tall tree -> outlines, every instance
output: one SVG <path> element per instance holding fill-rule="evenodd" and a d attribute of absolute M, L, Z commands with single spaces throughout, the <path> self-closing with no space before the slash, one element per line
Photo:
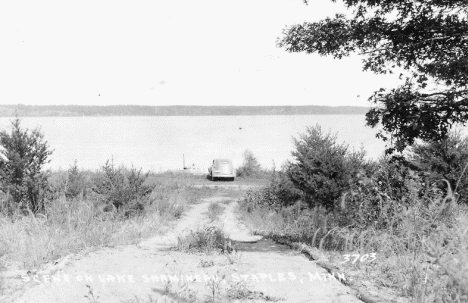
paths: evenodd
<path fill-rule="evenodd" d="M 397 69 L 404 70 L 404 75 L 400 73 L 401 85 L 392 89 L 379 89 L 368 99 L 376 105 L 366 114 L 367 125 L 374 127 L 381 122 L 382 130 L 376 135 L 386 141 L 391 137 L 392 141 L 386 152 L 402 151 L 418 138 L 427 141 L 445 139 L 453 123 L 465 123 L 468 118 L 468 0 L 343 0 L 344 4 L 353 13 L 348 17 L 342 14 L 316 22 L 308 22 L 288 27 L 283 31 L 283 36 L 278 39 L 278 45 L 290 52 L 314 53 L 341 58 L 356 52 L 363 56 L 363 70 L 381 74 L 392 73 Z"/>

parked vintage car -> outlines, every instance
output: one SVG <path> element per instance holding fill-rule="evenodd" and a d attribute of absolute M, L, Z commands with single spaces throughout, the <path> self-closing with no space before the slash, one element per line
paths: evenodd
<path fill-rule="evenodd" d="M 213 182 L 214 180 L 224 178 L 233 181 L 235 180 L 236 173 L 231 160 L 229 159 L 214 159 L 212 165 L 208 169 L 210 178 Z"/>

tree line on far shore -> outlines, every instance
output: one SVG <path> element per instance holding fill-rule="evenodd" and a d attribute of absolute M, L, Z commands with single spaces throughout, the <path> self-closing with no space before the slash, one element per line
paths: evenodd
<path fill-rule="evenodd" d="M 0 117 L 11 117 L 17 114 L 22 117 L 33 116 L 228 116 L 251 115 L 316 115 L 345 114 L 364 114 L 370 109 L 366 107 L 350 106 L 288 106 L 153 106 L 131 105 L 88 106 L 78 105 L 47 105 L 41 106 L 20 104 L 18 105 L 4 105 L 0 106 Z"/>

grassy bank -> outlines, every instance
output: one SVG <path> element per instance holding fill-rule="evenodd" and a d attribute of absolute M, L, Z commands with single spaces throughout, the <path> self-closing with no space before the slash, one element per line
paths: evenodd
<path fill-rule="evenodd" d="M 300 202 L 288 207 L 274 208 L 264 204 L 266 191 L 249 192 L 242 201 L 240 210 L 244 221 L 254 230 L 273 237 L 282 237 L 292 241 L 301 242 L 320 249 L 324 256 L 344 271 L 348 277 L 365 285 L 371 293 L 388 294 L 388 298 L 405 298 L 411 302 L 468 302 L 468 208 L 447 197 L 434 198 L 430 200 L 417 199 L 408 207 L 395 208 L 391 211 L 381 213 L 379 221 L 364 228 L 353 224 L 343 225 L 340 217 L 344 215 L 341 211 L 327 211 L 322 208 L 306 208 Z"/>
<path fill-rule="evenodd" d="M 185 174 L 171 173 L 149 175 L 144 184 L 151 186 L 152 191 L 148 194 L 138 212 L 129 212 L 130 207 L 117 210 L 101 195 L 94 192 L 91 183 L 84 198 L 82 193 L 73 198 L 68 198 L 63 190 L 54 192 L 54 199 L 45 203 L 44 210 L 37 214 L 18 212 L 8 215 L 4 212 L 0 214 L 0 254 L 1 266 L 9 270 L 23 269 L 30 270 L 35 269 L 46 263 L 72 253 L 91 250 L 102 247 L 137 243 L 143 238 L 149 237 L 165 231 L 169 224 L 181 216 L 190 204 L 198 203 L 202 198 L 212 195 L 216 189 L 200 186 L 194 186 L 198 177 Z M 56 186 L 67 172 L 53 172 L 50 179 Z M 83 172 L 85 182 L 92 180 L 98 172 Z"/>
<path fill-rule="evenodd" d="M 468 205 L 467 201 L 468 138 L 454 132 L 443 140 L 414 144 L 405 154 L 384 156 L 375 161 L 366 159 L 364 150 L 352 150 L 344 143 L 339 143 L 335 134 L 325 132 L 317 125 L 294 139 L 295 148 L 292 152 L 294 160 L 288 163 L 279 171 L 272 174 L 269 185 L 261 190 L 248 192 L 240 204 L 240 210 L 245 222 L 261 234 L 294 242 L 302 242 L 321 251 L 323 257 L 336 264 L 358 288 L 363 286 L 365 291 L 390 301 L 402 300 L 413 302 L 468 302 Z"/>

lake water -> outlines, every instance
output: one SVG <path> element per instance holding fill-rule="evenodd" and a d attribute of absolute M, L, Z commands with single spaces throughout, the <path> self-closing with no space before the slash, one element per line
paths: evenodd
<path fill-rule="evenodd" d="M 323 130 L 337 132 L 339 142 L 345 142 L 352 147 L 359 148 L 362 144 L 370 157 L 376 158 L 381 155 L 384 149 L 384 143 L 375 138 L 376 130 L 366 127 L 363 115 L 322 115 L 318 116 L 215 116 L 193 117 L 40 117 L 22 118 L 23 126 L 30 128 L 40 126 L 50 146 L 54 150 L 49 167 L 56 169 L 67 169 L 76 158 L 79 168 L 90 169 L 97 169 L 112 157 L 116 164 L 132 165 L 155 171 L 182 169 L 183 153 L 187 164 L 206 170 L 213 158 L 231 158 L 236 166 L 242 165 L 243 153 L 246 149 L 251 150 L 264 168 L 271 168 L 274 162 L 277 168 L 292 156 L 293 144 L 292 138 L 306 131 L 306 127 L 317 124 L 321 125 Z M 8 128 L 11 118 L 0 118 L 0 125 L 2 129 Z"/>

